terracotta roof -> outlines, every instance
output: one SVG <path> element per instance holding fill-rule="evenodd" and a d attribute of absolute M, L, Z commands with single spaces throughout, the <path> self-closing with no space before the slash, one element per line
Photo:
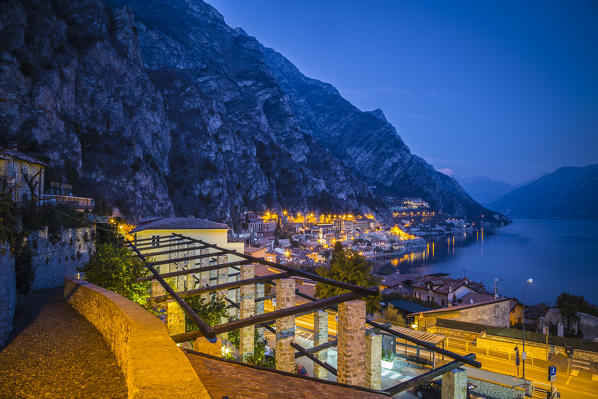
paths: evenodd
<path fill-rule="evenodd" d="M 47 164 L 35 158 L 16 150 L 12 149 L 2 149 L 1 151 L 0 149 L 0 154 L 4 159 L 9 158 L 16 159 L 45 166 L 47 166 Z"/>
<path fill-rule="evenodd" d="M 212 398 L 254 398 L 267 399 L 271 398 L 300 399 L 306 398 L 329 399 L 343 398 L 344 399 L 389 398 L 389 395 L 376 391 L 305 377 L 290 373 L 242 364 L 238 362 L 220 359 L 213 356 L 191 351 L 186 351 L 187 356 L 202 382 Z"/>
<path fill-rule="evenodd" d="M 230 228 L 226 224 L 214 222 L 204 219 L 176 217 L 170 217 L 168 218 L 162 218 L 138 225 L 138 226 L 130 232 L 134 233 L 146 230 L 167 230 L 190 229 L 226 229 Z"/>
<path fill-rule="evenodd" d="M 461 300 L 463 304 L 468 304 L 484 302 L 492 301 L 492 300 L 496 299 L 493 294 L 486 293 L 470 292 L 462 297 Z"/>

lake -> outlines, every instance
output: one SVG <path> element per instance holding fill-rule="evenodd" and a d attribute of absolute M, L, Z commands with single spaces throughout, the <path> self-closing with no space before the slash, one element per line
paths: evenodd
<path fill-rule="evenodd" d="M 545 220 L 517 219 L 509 226 L 492 230 L 487 229 L 464 235 L 445 237 L 429 244 L 425 251 L 376 262 L 376 269 L 388 272 L 399 270 L 403 274 L 414 273 L 426 274 L 435 273 L 448 273 L 455 277 L 461 277 L 465 275 L 472 280 L 483 282 L 490 292 L 494 288 L 495 280 L 500 294 L 521 299 L 525 281 L 532 276 L 534 283 L 526 289 L 527 303 L 531 304 L 545 302 L 552 305 L 560 293 L 567 292 L 577 295 L 582 295 L 591 303 L 598 304 L 598 221 L 572 220 Z"/>

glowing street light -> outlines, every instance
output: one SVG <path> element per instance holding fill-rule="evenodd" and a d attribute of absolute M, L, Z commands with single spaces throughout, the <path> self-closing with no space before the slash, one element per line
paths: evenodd
<path fill-rule="evenodd" d="M 525 362 L 526 358 L 525 345 L 525 297 L 527 286 L 532 284 L 533 282 L 533 278 L 528 278 L 525 285 L 524 286 L 523 295 L 523 299 L 522 303 L 523 307 L 523 338 L 522 359 L 522 376 L 525 381 Z"/>

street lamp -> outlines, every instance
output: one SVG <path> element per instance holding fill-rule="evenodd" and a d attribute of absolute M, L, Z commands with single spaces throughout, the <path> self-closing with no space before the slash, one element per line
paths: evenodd
<path fill-rule="evenodd" d="M 522 376 L 525 381 L 525 362 L 526 358 L 525 345 L 525 297 L 527 286 L 532 284 L 533 282 L 533 278 L 528 278 L 525 285 L 524 284 L 523 295 L 523 299 L 522 303 L 523 311 L 523 336 L 522 357 Z"/>

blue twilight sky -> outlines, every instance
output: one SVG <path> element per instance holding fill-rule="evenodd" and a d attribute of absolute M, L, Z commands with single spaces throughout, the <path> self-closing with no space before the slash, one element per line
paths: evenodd
<path fill-rule="evenodd" d="M 484 176 L 516 184 L 563 166 L 581 166 L 598 162 L 598 1 L 416 1 L 228 0 L 207 0 L 217 8 L 230 26 L 241 27 L 264 44 L 277 50 L 293 62 L 305 75 L 333 84 L 342 95 L 362 110 L 381 108 L 413 152 L 429 161 L 438 169 L 451 169 L 459 177 Z"/>

